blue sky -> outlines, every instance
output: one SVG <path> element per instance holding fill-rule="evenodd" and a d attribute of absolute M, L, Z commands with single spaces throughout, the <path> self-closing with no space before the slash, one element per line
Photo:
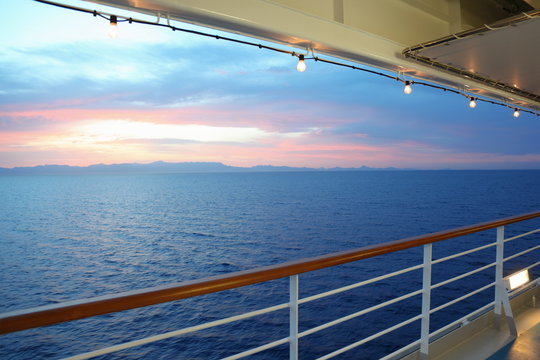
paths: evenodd
<path fill-rule="evenodd" d="M 540 118 L 529 114 L 514 118 L 508 108 L 482 103 L 470 110 L 466 98 L 427 88 L 415 87 L 411 95 L 403 94 L 402 85 L 397 82 L 358 71 L 310 61 L 304 74 L 295 71 L 296 59 L 288 55 L 143 25 L 120 23 L 118 38 L 110 39 L 107 35 L 108 22 L 90 15 L 52 7 L 29 0 L 0 0 L 0 163 L 0 167 L 30 166 L 44 164 L 88 165 L 98 163 L 169 161 L 219 161 L 230 165 L 249 166 L 260 164 L 323 167 L 368 165 L 375 167 L 483 169 L 540 168 Z M 90 3 L 72 0 L 63 2 L 93 9 L 104 9 Z M 118 15 L 126 12 L 105 9 Z M 193 26 L 174 23 L 180 28 Z"/>

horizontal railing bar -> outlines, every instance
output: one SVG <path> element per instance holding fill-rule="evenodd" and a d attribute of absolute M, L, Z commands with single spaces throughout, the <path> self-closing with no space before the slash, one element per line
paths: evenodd
<path fill-rule="evenodd" d="M 361 345 L 379 337 L 388 333 L 411 323 L 422 318 L 421 314 L 393 326 L 386 329 L 354 343 L 335 351 L 324 356 L 318 358 L 317 360 L 324 360 L 328 359 L 345 352 Z"/>
<path fill-rule="evenodd" d="M 436 308 L 430 310 L 430 314 L 434 313 L 438 311 L 454 304 L 465 299 L 485 290 L 495 285 L 497 283 L 493 282 L 491 283 L 465 295 L 455 299 Z"/>
<path fill-rule="evenodd" d="M 442 262 L 455 258 L 474 252 L 482 250 L 496 245 L 495 241 L 494 243 L 489 244 L 472 249 L 456 254 L 452 255 L 442 258 L 432 261 L 432 264 L 436 264 Z"/>
<path fill-rule="evenodd" d="M 540 229 L 538 229 L 525 233 L 512 237 L 505 239 L 504 242 L 508 242 L 522 237 L 530 235 L 535 233 L 540 232 Z"/>
<path fill-rule="evenodd" d="M 404 356 L 399 356 L 402 354 L 406 352 L 411 351 L 415 348 L 418 348 L 421 342 L 421 340 L 419 339 L 397 350 L 392 353 L 387 355 L 382 358 L 378 359 L 381 360 L 390 360 L 402 358 Z"/>
<path fill-rule="evenodd" d="M 459 324 L 463 324 L 464 321 L 468 321 L 470 318 L 474 317 L 479 314 L 481 314 L 490 308 L 494 306 L 495 302 L 493 301 L 482 307 L 452 322 L 431 333 L 430 334 L 430 339 L 446 331 Z"/>
<path fill-rule="evenodd" d="M 463 278 L 482 271 L 487 269 L 496 265 L 495 261 L 494 263 L 489 264 L 477 269 L 471 271 L 460 275 L 455 277 L 441 282 L 431 286 L 431 290 L 448 284 L 449 283 L 459 280 Z"/>
<path fill-rule="evenodd" d="M 223 360 L 233 360 L 238 359 L 269 349 L 289 342 L 289 337 L 285 338 L 283 338 L 279 340 L 251 349 L 222 359 Z"/>
<path fill-rule="evenodd" d="M 405 273 L 418 269 L 420 269 L 424 266 L 421 264 L 409 268 L 397 271 L 360 282 L 329 291 L 322 293 L 310 296 L 299 300 L 298 303 L 301 304 L 316 300 L 322 298 L 336 294 L 373 283 L 382 280 Z"/>
<path fill-rule="evenodd" d="M 335 320 L 329 322 L 307 330 L 302 332 L 298 334 L 298 338 L 306 336 L 333 326 L 352 319 L 370 312 L 392 304 L 406 299 L 422 293 L 422 290 L 418 290 L 404 295 L 382 303 L 362 310 L 357 312 Z"/>
<path fill-rule="evenodd" d="M 87 359 L 98 356 L 150 343 L 190 333 L 217 326 L 222 325 L 252 317 L 275 311 L 290 307 L 288 303 L 286 303 L 238 315 L 198 325 L 173 331 L 136 340 L 121 344 L 115 345 L 97 350 L 81 354 L 66 358 L 63 360 L 78 360 Z"/>
<path fill-rule="evenodd" d="M 523 255 L 527 253 L 535 250 L 540 248 L 540 245 L 537 245 L 537 246 L 530 248 L 519 253 L 514 254 L 514 255 L 504 258 L 503 261 L 504 262 L 512 259 Z"/>
<path fill-rule="evenodd" d="M 0 314 L 0 334 L 23 330 L 78 319 L 152 305 L 217 292 L 272 280 L 352 262 L 436 242 L 539 217 L 540 211 L 530 213 L 487 222 L 389 242 L 362 247 L 357 249 L 289 262 L 190 281 L 90 298 L 26 309 Z"/>
<path fill-rule="evenodd" d="M 537 266 L 540 265 L 540 261 L 538 262 L 537 262 L 529 266 L 522 269 L 520 270 L 528 270 Z"/>

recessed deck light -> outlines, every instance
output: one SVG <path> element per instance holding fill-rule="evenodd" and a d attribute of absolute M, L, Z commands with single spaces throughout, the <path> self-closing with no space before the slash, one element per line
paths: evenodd
<path fill-rule="evenodd" d="M 523 270 L 521 271 L 513 274 L 505 278 L 506 286 L 508 290 L 513 290 L 529 282 L 529 275 L 528 270 Z"/>

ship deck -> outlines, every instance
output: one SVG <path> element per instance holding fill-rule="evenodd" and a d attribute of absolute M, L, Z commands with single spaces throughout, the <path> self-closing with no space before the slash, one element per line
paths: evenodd
<path fill-rule="evenodd" d="M 101 315 L 205 295 L 288 277 L 289 281 L 289 301 L 284 303 L 191 326 L 118 344 L 76 355 L 69 359 L 87 359 L 167 339 L 281 310 L 289 310 L 289 336 L 245 350 L 228 358 L 235 359 L 242 358 L 283 345 L 289 344 L 289 359 L 299 359 L 299 340 L 306 336 L 406 299 L 418 296 L 422 313 L 325 355 L 320 359 L 328 359 L 355 348 L 416 321 L 420 321 L 420 334 L 417 340 L 384 357 L 385 360 L 464 359 L 478 360 L 491 359 L 538 359 L 540 332 L 540 305 L 537 299 L 540 295 L 540 278 L 534 273 L 534 281 L 527 276 L 524 282 L 512 285 L 511 279 L 516 275 L 539 267 L 540 261 L 524 268 L 518 273 L 504 277 L 504 262 L 540 249 L 536 241 L 531 241 L 524 250 L 505 257 L 505 243 L 540 233 L 539 229 L 504 238 L 505 226 L 539 218 L 540 211 L 516 216 L 374 245 L 326 255 L 190 281 L 54 304 L 0 314 L 0 333 L 4 334 Z M 303 331 L 299 332 L 299 307 L 303 304 L 420 269 L 422 269 L 422 289 L 417 290 Z M 300 297 L 299 275 L 421 246 L 423 250 L 423 263 L 403 269 L 306 297 Z M 440 282 L 431 282 L 431 265 L 480 251 L 495 246 L 495 262 Z M 495 266 L 494 281 L 436 307 L 432 306 L 430 299 L 431 290 Z M 491 243 L 442 257 L 432 259 L 432 243 L 486 231 L 496 229 L 496 241 Z M 487 304 L 437 329 L 429 322 L 431 314 L 475 295 L 481 295 Z"/>
<path fill-rule="evenodd" d="M 507 345 L 492 356 L 487 360 L 517 360 L 540 359 L 540 323 L 537 323 L 535 326 L 521 334 L 515 341 Z"/>
<path fill-rule="evenodd" d="M 534 287 L 518 295 L 511 300 L 511 304 L 514 314 L 514 318 L 518 335 L 515 339 L 510 332 L 505 321 L 498 328 L 493 311 L 487 313 L 464 326 L 435 341 L 431 346 L 431 354 L 430 359 L 443 360 L 457 359 L 468 360 L 527 360 L 540 359 L 540 306 L 538 299 L 540 292 L 540 287 L 536 284 Z M 417 351 L 401 359 L 405 360 L 412 360 L 421 359 L 420 353 Z"/>

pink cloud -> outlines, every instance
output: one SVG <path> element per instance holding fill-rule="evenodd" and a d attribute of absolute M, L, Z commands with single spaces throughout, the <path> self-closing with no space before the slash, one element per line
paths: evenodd
<path fill-rule="evenodd" d="M 364 165 L 375 167 L 385 167 L 440 168 L 457 166 L 461 167 L 469 165 L 473 167 L 488 163 L 493 165 L 511 162 L 540 162 L 540 155 L 535 154 L 523 155 L 505 155 L 462 153 L 451 153 L 442 149 L 426 150 L 430 148 L 420 144 L 404 143 L 391 146 L 380 146 L 353 144 L 303 144 L 294 139 L 267 141 L 251 144 L 193 143 L 172 143 L 166 144 L 146 143 L 108 144 L 81 148 L 65 146 L 60 148 L 33 146 L 7 146 L 1 143 L 2 161 L 1 166 L 6 167 L 27 165 L 28 166 L 48 163 L 78 165 L 88 165 L 96 163 L 149 162 L 160 160 L 173 162 L 192 161 L 217 161 L 236 166 L 251 166 L 261 164 L 319 167 L 354 167 Z M 32 136 L 28 135 L 22 141 L 32 140 Z"/>
<path fill-rule="evenodd" d="M 7 112 L 5 113 L 25 111 L 38 111 L 54 109 L 59 109 L 72 108 L 101 103 L 112 100 L 118 99 L 130 94 L 115 93 L 117 94 L 110 94 L 98 97 L 76 98 L 67 99 L 65 98 L 47 102 L 28 102 L 13 104 L 5 104 L 0 107 L 0 113 Z"/>
<path fill-rule="evenodd" d="M 251 166 L 261 164 L 319 167 L 354 167 L 364 165 L 375 167 L 385 167 L 389 166 L 415 168 L 473 167 L 488 164 L 540 162 L 540 154 L 504 155 L 485 153 L 458 152 L 418 141 L 396 141 L 384 144 L 373 144 L 367 133 L 341 133 L 333 131 L 338 127 L 353 123 L 358 124 L 374 115 L 374 109 L 355 109 L 356 118 L 337 116 L 344 108 L 333 104 L 295 101 L 293 107 L 283 99 L 280 103 L 251 104 L 230 104 L 223 106 L 127 109 L 80 109 L 84 105 L 98 103 L 103 99 L 65 99 L 49 104 L 28 103 L 21 106 L 0 106 L 0 116 L 17 120 L 5 123 L 0 139 L 0 166 L 5 167 L 50 164 L 88 165 L 98 163 L 147 162 L 160 160 L 173 162 L 190 161 L 218 161 L 237 166 Z M 79 126 L 105 120 L 123 120 L 155 124 L 192 124 L 225 127 L 248 127 L 262 130 L 270 135 L 243 143 L 234 143 L 174 141 L 174 139 L 144 139 L 100 140 L 85 142 L 77 141 L 73 130 Z M 40 126 L 31 126 L 38 118 Z M 29 122 L 27 127 L 23 127 L 25 120 Z M 346 109 L 344 113 L 350 113 L 352 109 Z"/>

